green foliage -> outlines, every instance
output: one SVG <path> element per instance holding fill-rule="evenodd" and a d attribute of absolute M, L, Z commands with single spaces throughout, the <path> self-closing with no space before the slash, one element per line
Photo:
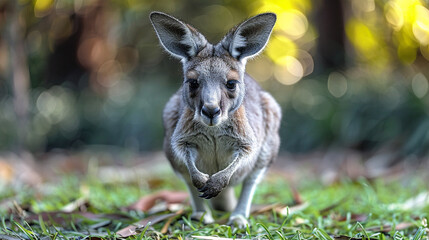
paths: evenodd
<path fill-rule="evenodd" d="M 283 146 L 284 150 L 301 152 L 331 146 L 355 148 L 359 150 L 371 150 L 391 144 L 396 144 L 398 148 L 392 149 L 394 153 L 404 156 L 427 154 L 429 143 L 426 127 L 428 123 L 427 110 L 428 96 L 420 98 L 416 96 L 411 84 L 407 83 L 405 79 L 385 80 L 379 79 L 378 82 L 371 78 L 359 76 L 360 79 L 346 75 L 341 75 L 345 84 L 344 91 L 341 96 L 334 96 L 335 90 L 323 79 L 305 79 L 280 93 L 273 90 L 273 94 L 279 98 L 283 107 L 283 124 L 281 131 L 283 138 Z"/>

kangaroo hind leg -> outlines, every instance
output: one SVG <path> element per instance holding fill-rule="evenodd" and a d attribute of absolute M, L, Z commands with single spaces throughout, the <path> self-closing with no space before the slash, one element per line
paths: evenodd
<path fill-rule="evenodd" d="M 238 203 L 236 207 L 230 216 L 228 224 L 231 225 L 236 225 L 240 228 L 244 228 L 248 224 L 247 220 L 250 214 L 250 210 L 252 201 L 256 188 L 258 184 L 261 180 L 267 168 L 260 168 L 262 169 L 257 169 L 253 172 L 244 180 Z"/>
<path fill-rule="evenodd" d="M 219 195 L 212 199 L 211 198 L 211 203 L 212 207 L 216 210 L 228 212 L 232 212 L 235 208 L 237 203 L 237 198 L 236 200 L 234 189 L 232 186 L 228 186 L 219 193 Z"/>

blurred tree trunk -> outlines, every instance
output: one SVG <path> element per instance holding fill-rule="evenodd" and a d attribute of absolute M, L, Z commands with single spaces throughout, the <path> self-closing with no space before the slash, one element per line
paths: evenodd
<path fill-rule="evenodd" d="M 86 84 L 82 84 L 81 81 L 82 76 L 87 72 L 79 62 L 78 55 L 78 49 L 82 36 L 82 32 L 84 23 L 83 18 L 80 14 L 71 14 L 69 18 L 73 29 L 70 35 L 63 39 L 57 39 L 54 43 L 53 51 L 49 54 L 47 67 L 46 69 L 47 75 L 45 78 L 46 87 L 51 87 L 55 85 L 60 85 L 66 82 L 70 82 L 72 87 L 76 90 L 87 87 Z"/>
<path fill-rule="evenodd" d="M 16 151 L 21 152 L 26 150 L 25 144 L 28 128 L 29 93 L 29 72 L 26 57 L 23 32 L 24 27 L 22 22 L 19 17 L 19 1 L 13 0 L 9 1 L 8 22 L 6 32 L 7 43 L 9 47 L 10 65 L 10 69 L 9 73 L 14 96 L 14 108 L 17 120 L 16 123 L 17 133 Z"/>
<path fill-rule="evenodd" d="M 315 3 L 316 12 L 315 13 L 315 24 L 319 35 L 317 45 L 317 55 L 315 61 L 315 73 L 320 74 L 339 69 L 344 69 L 345 65 L 345 39 L 344 16 L 344 1 L 340 0 L 320 0 Z"/>

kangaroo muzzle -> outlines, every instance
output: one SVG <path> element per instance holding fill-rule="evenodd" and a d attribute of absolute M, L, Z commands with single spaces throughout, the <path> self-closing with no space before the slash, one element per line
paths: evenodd
<path fill-rule="evenodd" d="M 204 104 L 202 108 L 201 109 L 201 119 L 203 123 L 209 126 L 215 126 L 219 124 L 220 122 L 221 109 L 220 108 L 217 104 Z"/>
<path fill-rule="evenodd" d="M 203 106 L 201 112 L 202 114 L 211 119 L 212 119 L 218 116 L 219 114 L 220 116 L 220 111 L 221 111 L 219 107 L 215 106 L 216 107 L 211 106 L 207 107 L 209 106 Z"/>

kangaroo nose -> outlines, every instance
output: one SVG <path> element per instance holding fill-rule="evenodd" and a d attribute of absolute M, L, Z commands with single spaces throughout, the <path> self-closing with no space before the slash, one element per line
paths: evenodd
<path fill-rule="evenodd" d="M 219 115 L 220 113 L 220 108 L 216 106 L 217 107 L 213 107 L 203 106 L 202 109 L 202 114 L 203 114 L 208 117 L 211 118 L 213 118 Z"/>

